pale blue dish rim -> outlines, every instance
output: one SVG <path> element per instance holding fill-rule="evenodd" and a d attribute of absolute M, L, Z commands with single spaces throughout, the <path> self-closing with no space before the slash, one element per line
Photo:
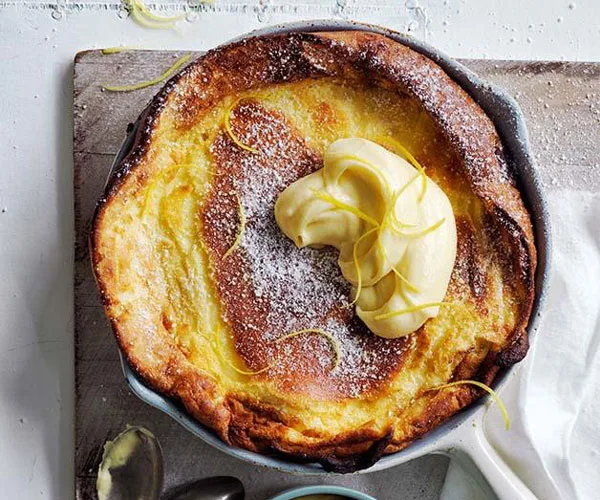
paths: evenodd
<path fill-rule="evenodd" d="M 336 495 L 355 500 L 376 500 L 375 498 L 367 494 L 355 490 L 340 486 L 322 485 L 314 485 L 310 486 L 298 487 L 286 490 L 268 499 L 269 500 L 294 500 L 309 495 Z"/>

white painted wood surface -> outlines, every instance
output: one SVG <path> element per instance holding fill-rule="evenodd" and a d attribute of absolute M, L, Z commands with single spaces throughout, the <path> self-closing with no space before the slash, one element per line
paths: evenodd
<path fill-rule="evenodd" d="M 239 34 L 270 23 L 311 18 L 344 16 L 413 32 L 456 57 L 480 57 L 513 59 L 600 60 L 600 11 L 597 0 L 420 0 L 428 20 L 414 8 L 414 0 L 335 1 L 331 0 L 273 1 L 221 1 L 201 12 L 193 22 L 183 22 L 179 32 L 148 31 L 119 16 L 119 1 L 86 1 L 0 0 L 0 159 L 0 371 L 0 498 L 70 498 L 73 494 L 73 280 L 72 113 L 71 104 L 73 55 L 82 49 L 123 44 L 159 49 L 206 49 Z M 593 141 L 593 128 L 565 129 L 563 115 L 555 115 L 545 130 L 536 117 L 554 111 L 546 109 L 564 94 L 550 90 L 533 109 L 532 129 L 537 127 L 543 142 L 538 154 L 548 168 L 548 188 L 570 183 L 585 189 L 598 185 L 598 153 L 591 150 L 565 152 L 556 148 L 556 138 L 566 135 L 576 145 Z M 591 90 L 579 98 L 588 111 L 586 124 L 598 124 L 600 109 L 598 94 Z M 404 476 L 407 498 L 418 498 L 421 486 L 418 469 Z M 165 2 L 167 10 L 185 8 L 188 2 Z M 103 396 L 98 388 L 99 405 Z"/>

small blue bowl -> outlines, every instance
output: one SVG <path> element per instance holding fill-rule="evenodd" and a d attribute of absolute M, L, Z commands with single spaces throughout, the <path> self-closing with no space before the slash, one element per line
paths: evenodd
<path fill-rule="evenodd" d="M 313 486 L 300 487 L 287 490 L 269 499 L 270 500 L 292 500 L 301 498 L 310 495 L 335 495 L 350 499 L 361 500 L 376 500 L 374 497 L 358 491 L 343 487 L 338 486 L 317 485 Z"/>

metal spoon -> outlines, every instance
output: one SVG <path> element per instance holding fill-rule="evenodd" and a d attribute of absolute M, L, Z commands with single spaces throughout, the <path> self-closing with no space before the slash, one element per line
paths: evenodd
<path fill-rule="evenodd" d="M 158 500 L 163 486 L 163 459 L 160 444 L 154 435 L 148 430 L 142 427 L 134 426 L 128 428 L 116 437 L 114 441 L 108 441 L 104 447 L 103 459 L 98 472 L 97 487 L 99 500 Z"/>
<path fill-rule="evenodd" d="M 203 479 L 190 483 L 179 488 L 171 495 L 166 498 L 169 500 L 244 500 L 245 494 L 243 484 L 237 478 L 226 476 L 218 476 Z"/>

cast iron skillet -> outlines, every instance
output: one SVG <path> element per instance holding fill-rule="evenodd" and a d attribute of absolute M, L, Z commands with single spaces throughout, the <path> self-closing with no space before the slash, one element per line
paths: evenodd
<path fill-rule="evenodd" d="M 538 259 L 534 305 L 528 330 L 530 345 L 535 342 L 539 320 L 544 304 L 548 282 L 551 245 L 548 209 L 541 183 L 530 152 L 527 132 L 523 116 L 515 100 L 502 89 L 479 79 L 472 71 L 425 43 L 410 36 L 381 27 L 349 21 L 316 20 L 278 25 L 262 29 L 237 38 L 229 43 L 250 37 L 296 32 L 359 30 L 379 33 L 410 47 L 436 62 L 482 107 L 495 124 L 510 162 L 517 175 L 523 197 L 532 216 Z M 370 468 L 358 472 L 363 473 L 383 470 L 430 453 L 439 453 L 451 455 L 472 471 L 483 489 L 490 492 L 490 487 L 501 500 L 535 499 L 535 497 L 495 452 L 483 435 L 481 426 L 487 397 L 479 400 L 431 431 L 404 450 L 383 457 Z M 169 415 L 202 440 L 225 453 L 251 463 L 291 473 L 320 475 L 329 474 L 318 464 L 296 463 L 283 457 L 263 455 L 226 445 L 215 433 L 192 418 L 182 407 L 148 387 L 130 367 L 121 352 L 121 361 L 125 377 L 131 389 L 139 398 Z M 111 173 L 131 149 L 138 124 L 136 123 L 129 133 L 114 161 Z M 494 385 L 495 390 L 501 389 L 511 377 L 512 366 L 497 375 Z"/>

